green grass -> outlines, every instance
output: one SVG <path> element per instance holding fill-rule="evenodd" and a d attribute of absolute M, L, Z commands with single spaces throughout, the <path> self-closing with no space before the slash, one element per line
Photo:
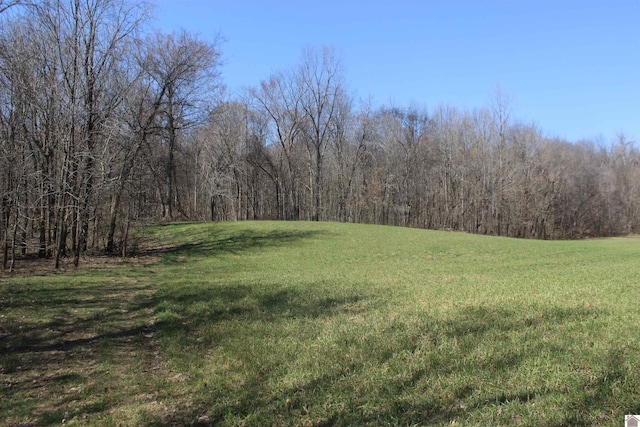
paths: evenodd
<path fill-rule="evenodd" d="M 307 222 L 242 222 L 210 224 L 175 224 L 143 230 L 160 247 L 146 255 L 161 255 L 157 263 L 47 277 L 7 278 L 0 281 L 0 323 L 1 377 L 0 424 L 55 424 L 60 422 L 105 425 L 500 425 L 550 426 L 583 425 L 620 426 L 626 413 L 640 413 L 640 237 L 566 242 L 532 241 L 389 227 Z"/>

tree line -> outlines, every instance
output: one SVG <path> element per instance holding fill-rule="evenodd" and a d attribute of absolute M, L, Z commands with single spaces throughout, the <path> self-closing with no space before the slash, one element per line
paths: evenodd
<path fill-rule="evenodd" d="M 235 220 L 252 219 L 317 220 L 385 224 L 527 238 L 563 239 L 636 233 L 640 230 L 640 153 L 624 134 L 608 145 L 547 138 L 537 126 L 513 119 L 508 99 L 498 88 L 489 106 L 465 112 L 446 105 L 431 109 L 418 106 L 377 106 L 355 99 L 346 85 L 341 60 L 331 48 L 306 48 L 297 65 L 267 77 L 259 85 L 234 96 L 226 94 L 222 85 L 220 38 L 208 42 L 184 31 L 170 34 L 147 30 L 149 5 L 121 0 L 47 0 L 0 2 L 0 232 L 4 268 L 12 268 L 16 256 L 30 254 L 52 259 L 57 268 L 63 258 L 70 258 L 76 266 L 84 253 L 126 254 L 130 224 L 182 220 Z"/>

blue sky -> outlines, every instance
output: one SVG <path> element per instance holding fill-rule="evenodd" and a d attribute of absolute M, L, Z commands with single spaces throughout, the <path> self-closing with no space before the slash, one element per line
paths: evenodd
<path fill-rule="evenodd" d="M 343 60 L 349 89 L 357 98 L 372 98 L 375 105 L 407 106 L 411 104 L 433 108 L 443 104 L 467 110 L 487 106 L 498 84 L 509 95 L 514 118 L 524 122 L 537 124 L 546 136 L 564 138 L 570 141 L 585 139 L 608 143 L 621 131 L 640 145 L 640 0 L 563 1 L 533 0 L 443 0 L 439 1 L 379 0 L 362 1 L 334 0 L 297 1 L 283 0 L 257 1 L 231 0 L 157 0 L 154 26 L 166 32 L 185 29 L 205 40 L 212 40 L 219 31 L 226 40 L 221 46 L 225 63 L 221 70 L 225 84 L 232 93 L 258 84 L 272 73 L 297 65 L 304 47 L 332 46 Z"/>

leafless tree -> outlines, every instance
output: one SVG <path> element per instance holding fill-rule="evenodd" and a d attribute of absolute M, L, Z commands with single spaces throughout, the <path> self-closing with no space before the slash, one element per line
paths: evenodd
<path fill-rule="evenodd" d="M 220 52 L 218 39 L 211 43 L 202 41 L 184 31 L 180 33 L 168 34 L 157 33 L 146 41 L 151 47 L 144 68 L 156 85 L 163 92 L 162 107 L 159 117 L 163 129 L 162 140 L 166 153 L 165 179 L 166 185 L 163 214 L 168 221 L 174 218 L 174 206 L 179 196 L 175 189 L 176 174 L 175 159 L 181 133 L 205 121 L 212 106 L 211 102 L 220 84 L 219 78 Z"/>
<path fill-rule="evenodd" d="M 625 234 L 640 232 L 640 155 L 633 140 L 621 133 L 610 145 L 585 141 L 575 143 L 544 137 L 543 130 L 515 119 L 510 100 L 499 86 L 486 107 L 466 112 L 449 106 L 434 107 L 355 104 L 348 94 L 340 59 L 331 48 L 307 48 L 296 66 L 273 74 L 243 96 L 221 98 L 220 38 L 207 42 L 187 33 L 140 35 L 147 8 L 122 0 L 43 0 L 2 14 L 0 33 L 0 235 L 4 268 L 11 268 L 16 258 L 33 249 L 42 257 L 53 257 L 58 267 L 63 256 L 72 255 L 76 266 L 84 252 L 103 248 L 109 253 L 126 253 L 129 222 L 142 220 L 167 221 L 179 218 L 233 220 L 269 218 L 352 221 L 466 231 L 476 233 L 547 239 Z M 0 14 L 13 5 L 27 2 L 0 2 Z"/>
<path fill-rule="evenodd" d="M 28 6 L 32 4 L 32 2 L 24 0 L 0 0 L 0 14 L 1 14 L 7 11 L 11 8 L 17 6 Z"/>
<path fill-rule="evenodd" d="M 278 172 L 276 176 L 276 198 L 278 202 L 278 219 L 300 219 L 300 193 L 299 186 L 301 179 L 297 157 L 299 152 L 304 112 L 302 108 L 302 91 L 295 74 L 291 72 L 281 72 L 271 76 L 260 84 L 260 88 L 251 92 L 257 105 L 266 112 L 271 122 L 270 137 L 278 147 L 278 155 L 275 161 Z"/>
<path fill-rule="evenodd" d="M 310 186 L 312 190 L 313 206 L 313 220 L 318 221 L 322 218 L 322 192 L 324 165 L 324 160 L 330 141 L 342 137 L 344 123 L 344 119 L 348 113 L 347 109 L 349 104 L 343 89 L 343 72 L 341 64 L 334 51 L 327 47 L 319 51 L 308 47 L 304 52 L 298 75 L 300 81 L 301 97 L 301 106 L 304 116 L 302 129 L 305 141 L 309 150 L 313 169 L 310 168 L 312 179 Z"/>

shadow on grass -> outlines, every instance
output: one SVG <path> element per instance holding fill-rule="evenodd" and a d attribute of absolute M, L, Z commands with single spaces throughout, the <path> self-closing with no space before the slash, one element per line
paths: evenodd
<path fill-rule="evenodd" d="M 153 288 L 129 283 L 102 285 L 92 284 L 90 278 L 74 286 L 62 283 L 59 275 L 56 279 L 34 278 L 31 283 L 20 285 L 4 282 L 0 284 L 0 392 L 4 397 L 0 402 L 0 425 L 58 425 L 70 419 L 87 420 L 121 404 L 128 392 L 124 391 L 132 379 L 121 372 L 145 365 L 156 352 L 153 342 L 154 327 L 152 323 L 153 301 Z"/>
<path fill-rule="evenodd" d="M 546 425 L 609 425 L 621 403 L 614 397 L 621 387 L 626 391 L 625 404 L 631 409 L 637 409 L 633 402 L 640 394 L 633 384 L 623 383 L 634 377 L 633 369 L 625 364 L 629 355 L 614 351 L 606 355 L 595 353 L 590 357 L 577 354 L 576 363 L 586 370 L 599 370 L 597 375 L 578 375 L 573 382 L 549 388 L 548 379 L 540 376 L 520 385 L 510 383 L 514 375 L 548 354 L 559 364 L 580 349 L 573 347 L 569 350 L 556 342 L 533 338 L 542 330 L 561 330 L 568 325 L 591 321 L 604 315 L 603 311 L 589 308 L 543 307 L 528 313 L 500 307 L 471 306 L 445 318 L 420 317 L 412 320 L 411 326 L 399 321 L 392 321 L 372 336 L 364 329 L 353 328 L 353 334 L 337 337 L 333 348 L 324 352 L 320 349 L 316 360 L 323 365 L 316 373 L 288 388 L 279 388 L 276 393 L 268 387 L 287 377 L 286 356 L 269 355 L 274 360 L 272 368 L 249 369 L 243 373 L 242 387 L 221 395 L 195 392 L 201 402 L 200 413 L 207 413 L 208 423 L 224 425 L 299 424 L 319 425 L 446 425 L 493 414 L 493 423 L 506 426 L 512 423 L 537 424 L 548 396 L 568 394 L 567 403 L 554 409 L 563 414 L 555 424 L 547 420 Z M 163 325 L 177 335 L 192 334 L 197 337 L 201 326 L 194 324 L 196 317 L 211 325 L 217 322 L 236 322 L 236 329 L 224 329 L 225 334 L 200 342 L 200 351 L 214 348 L 235 333 L 242 334 L 242 325 L 272 322 L 288 319 L 331 321 L 330 316 L 347 313 L 365 300 L 360 296 L 352 295 L 339 298 L 313 297 L 291 290 L 274 290 L 258 294 L 248 287 L 232 286 L 202 296 L 190 295 L 182 303 L 206 306 L 202 300 L 215 300 L 231 308 L 211 311 L 208 316 L 195 310 L 194 317 L 185 316 Z M 261 337 L 246 336 L 254 355 L 238 355 L 242 360 L 261 359 Z M 184 414 L 181 423 L 189 424 L 195 417 Z M 533 342 L 516 342 L 528 336 Z M 239 301 L 252 301 L 244 308 Z M 189 348 L 197 348 L 198 344 L 190 341 Z M 531 330 L 531 336 L 520 333 Z M 558 364 L 559 371 L 567 368 Z"/>
<path fill-rule="evenodd" d="M 73 419 L 82 423 L 93 418 L 108 419 L 113 411 L 122 412 L 123 406 L 158 407 L 153 394 L 159 391 L 142 385 L 156 381 L 146 375 L 153 371 L 156 378 L 167 374 L 158 370 L 158 351 L 155 341 L 156 328 L 153 315 L 158 301 L 154 298 L 155 288 L 144 276 L 144 270 L 139 270 L 128 277 L 127 273 L 110 274 L 109 270 L 86 274 L 86 280 L 75 277 L 70 285 L 63 276 L 31 278 L 25 285 L 12 284 L 10 279 L 0 281 L 0 395 L 0 425 L 57 425 Z M 224 234 L 214 227 L 193 227 L 182 225 L 167 225 L 184 243 L 159 249 L 151 248 L 137 255 L 161 256 L 160 266 L 195 258 L 232 254 L 289 244 L 314 236 L 317 232 L 259 231 L 242 230 Z M 247 315 L 252 311 L 240 306 L 233 309 L 232 302 L 252 295 L 248 289 L 237 288 L 214 294 L 227 309 L 202 313 L 202 321 L 218 321 L 238 315 Z M 146 414 L 150 421 L 117 420 L 114 424 L 162 424 L 171 420 L 171 401 L 165 414 Z M 262 311 L 288 295 L 263 296 Z M 194 301 L 189 295 L 175 300 L 186 305 Z M 328 299 L 320 304 L 328 310 L 337 302 Z M 104 285 L 105 275 L 113 280 Z M 297 311 L 300 315 L 306 308 L 301 307 Z M 91 277 L 100 278 L 95 285 Z"/>
<path fill-rule="evenodd" d="M 307 292 L 294 288 L 283 288 L 266 286 L 256 287 L 244 285 L 217 285 L 213 287 L 196 287 L 174 291 L 169 297 L 158 304 L 156 310 L 156 326 L 160 336 L 167 338 L 174 337 L 194 343 L 199 336 L 198 330 L 204 326 L 211 327 L 221 322 L 240 324 L 268 324 L 290 320 L 316 320 L 346 313 L 358 313 L 361 309 L 360 304 L 367 300 L 364 296 L 356 294 L 325 295 L 321 293 Z M 205 341 L 216 346 L 216 340 L 211 337 Z M 220 336 L 220 340 L 226 337 Z"/>
<path fill-rule="evenodd" d="M 155 248 L 139 252 L 139 255 L 163 256 L 163 263 L 175 263 L 190 257 L 206 257 L 235 254 L 267 248 L 293 244 L 302 240 L 312 238 L 321 234 L 320 230 L 298 231 L 276 230 L 264 230 L 266 231 L 244 229 L 236 230 L 232 233 L 221 232 L 217 227 L 192 226 L 181 224 L 170 224 L 162 226 L 174 229 L 170 232 L 180 236 L 183 242 L 175 245 L 161 248 Z"/>
<path fill-rule="evenodd" d="M 549 393 L 570 394 L 569 405 L 554 407 L 565 415 L 556 425 L 598 425 L 596 415 L 615 412 L 621 404 L 632 412 L 639 411 L 640 392 L 627 349 L 617 349 L 582 360 L 573 383 L 550 390 L 543 377 L 529 383 L 500 389 L 495 384 L 509 384 L 513 372 L 520 371 L 544 353 L 563 361 L 563 346 L 542 340 L 503 345 L 500 340 L 516 340 L 520 331 L 561 330 L 567 325 L 586 324 L 607 313 L 591 308 L 542 307 L 528 312 L 505 307 L 469 306 L 440 319 L 416 314 L 415 318 L 383 317 L 370 308 L 377 302 L 368 296 L 321 284 L 285 287 L 277 284 L 256 287 L 239 284 L 204 286 L 195 285 L 163 290 L 162 298 L 155 299 L 153 286 L 128 284 L 94 285 L 89 280 L 76 286 L 61 284 L 59 276 L 54 284 L 42 278 L 24 287 L 0 283 L 0 394 L 0 425 L 51 425 L 86 416 L 101 420 L 126 402 L 141 406 L 152 403 L 139 397 L 165 393 L 167 405 L 180 407 L 176 412 L 147 421 L 139 420 L 138 425 L 411 425 L 463 423 L 469 417 L 506 407 L 504 418 L 495 416 L 493 425 L 536 424 L 536 413 Z M 173 226 L 186 243 L 146 252 L 151 255 L 162 255 L 164 265 L 185 262 L 190 258 L 239 254 L 281 245 L 290 245 L 315 236 L 315 232 L 239 231 L 224 235 L 213 229 L 180 226 Z M 287 363 L 299 362 L 294 357 L 264 343 L 288 338 L 278 327 L 300 327 L 299 346 L 311 345 L 316 331 L 343 321 L 345 328 L 334 328 L 326 347 L 319 346 L 311 361 L 302 361 L 317 370 L 306 376 L 288 377 Z M 191 379 L 159 391 L 149 380 L 153 355 L 157 353 L 153 336 L 160 336 L 179 367 L 186 358 Z M 208 376 L 219 369 L 229 369 L 239 384 L 217 392 L 207 387 Z M 211 368 L 224 344 L 243 345 L 244 351 L 226 354 L 238 364 Z M 625 402 L 615 402 L 623 389 Z M 486 391 L 487 382 L 492 382 L 495 390 Z M 348 324 L 354 316 L 361 324 Z M 128 424 L 122 420 L 114 420 L 112 424 Z M 603 419 L 602 425 L 612 424 L 610 419 Z M 155 326 L 148 322 L 156 314 Z"/>

